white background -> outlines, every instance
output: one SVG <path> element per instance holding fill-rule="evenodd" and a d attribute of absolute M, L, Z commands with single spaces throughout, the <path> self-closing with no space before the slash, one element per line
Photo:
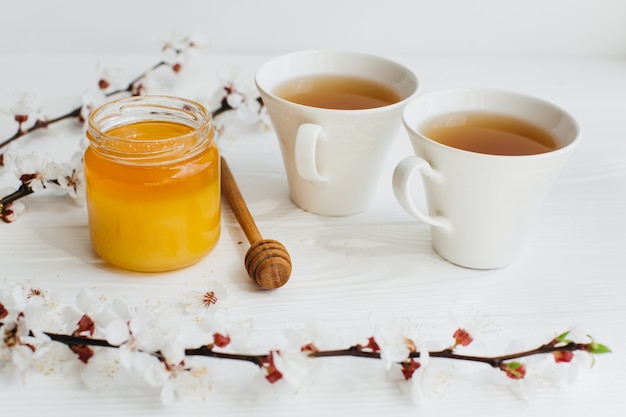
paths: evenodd
<path fill-rule="evenodd" d="M 316 0 L 312 1 L 276 0 L 209 0 L 201 1 L 179 0 L 117 0 L 97 1 L 75 0 L 3 0 L 0 4 L 0 53 L 151 53 L 170 30 L 182 35 L 201 34 L 209 40 L 215 52 L 271 53 L 304 48 L 330 47 L 365 50 L 373 52 L 398 53 L 459 54 L 623 56 L 626 52 L 626 0 L 529 0 L 522 1 L 492 0 Z"/>
<path fill-rule="evenodd" d="M 231 291 L 229 315 L 234 322 L 254 319 L 254 342 L 262 352 L 282 346 L 284 328 L 314 319 L 342 333 L 346 344 L 364 342 L 371 333 L 369 317 L 407 317 L 419 323 L 421 336 L 445 345 L 458 325 L 453 319 L 478 310 L 497 323 L 497 331 L 477 337 L 478 346 L 495 355 L 503 353 L 511 341 L 521 341 L 529 349 L 576 324 L 614 351 L 598 358 L 593 369 L 582 369 L 573 384 L 540 386 L 534 401 L 522 402 L 510 393 L 506 377 L 486 367 L 430 361 L 450 371 L 450 377 L 431 385 L 419 410 L 399 391 L 378 362 L 334 358 L 314 365 L 324 379 L 308 381 L 296 395 L 269 394 L 254 401 L 249 388 L 268 388 L 254 379 L 261 372 L 249 364 L 206 361 L 217 381 L 205 400 L 160 407 L 158 389 L 143 386 L 91 389 L 59 373 L 16 383 L 0 375 L 0 416 L 176 417 L 181 416 L 398 416 L 445 417 L 462 416 L 555 417 L 623 416 L 626 409 L 626 365 L 624 321 L 626 314 L 626 127 L 623 122 L 626 99 L 626 0 L 470 0 L 408 1 L 393 0 L 231 1 L 66 1 L 0 0 L 0 139 L 12 135 L 15 127 L 8 110 L 20 92 L 32 92 L 45 114 L 56 115 L 77 105 L 84 90 L 95 83 L 97 66 L 123 69 L 122 80 L 130 79 L 160 59 L 159 49 L 168 33 L 205 35 L 213 49 L 171 86 L 177 94 L 196 99 L 209 97 L 220 85 L 216 75 L 237 64 L 249 75 L 269 57 L 289 50 L 330 47 L 362 50 L 396 58 L 416 73 L 423 91 L 462 86 L 485 86 L 515 90 L 550 100 L 570 111 L 581 124 L 583 140 L 549 193 L 523 255 L 512 267 L 490 271 L 469 270 L 446 263 L 431 249 L 429 228 L 402 212 L 389 186 L 394 165 L 411 152 L 407 136 L 400 131 L 385 166 L 374 205 L 364 213 L 346 218 L 326 218 L 301 211 L 290 202 L 278 145 L 272 131 L 226 135 L 220 145 L 263 235 L 283 242 L 291 254 L 295 269 L 287 286 L 276 291 L 260 292 L 244 273 L 245 238 L 229 209 L 223 210 L 223 234 L 214 252 L 191 268 L 148 278 L 109 268 L 90 249 L 86 210 L 56 195 L 35 195 L 27 201 L 27 211 L 13 224 L 0 224 L 0 280 L 35 282 L 58 293 L 69 304 L 82 288 L 139 306 L 149 301 L 175 304 L 188 289 L 202 290 L 209 279 L 224 283 Z M 46 145 L 68 159 L 76 150 L 82 130 L 67 122 L 24 141 L 40 151 Z M 0 187 L 18 180 L 6 171 Z"/>

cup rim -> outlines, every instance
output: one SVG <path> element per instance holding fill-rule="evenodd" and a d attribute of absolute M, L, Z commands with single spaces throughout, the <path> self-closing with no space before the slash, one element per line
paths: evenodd
<path fill-rule="evenodd" d="M 351 50 L 330 48 L 328 49 L 312 49 L 298 50 L 275 56 L 262 64 L 257 70 L 254 78 L 257 89 L 263 94 L 283 104 L 291 106 L 295 108 L 307 109 L 307 111 L 317 111 L 327 113 L 370 113 L 404 106 L 408 102 L 416 96 L 420 89 L 420 85 L 419 80 L 415 74 L 410 68 L 391 59 L 375 54 Z M 362 109 L 333 109 L 306 105 L 293 102 L 286 100 L 275 94 L 268 88 L 262 85 L 264 84 L 260 79 L 271 65 L 275 65 L 279 61 L 289 59 L 299 56 L 308 56 L 314 54 L 321 54 L 344 55 L 369 59 L 373 59 L 402 70 L 410 79 L 413 82 L 412 89 L 406 96 L 397 102 L 382 106 Z"/>
<path fill-rule="evenodd" d="M 551 157 L 556 154 L 567 152 L 571 149 L 578 145 L 581 139 L 581 129 L 579 124 L 575 118 L 567 111 L 561 107 L 547 100 L 531 95 L 512 90 L 492 88 L 473 87 L 475 88 L 451 88 L 434 90 L 414 96 L 405 106 L 402 112 L 402 123 L 406 130 L 426 141 L 433 146 L 446 149 L 452 152 L 472 155 L 477 158 L 500 159 L 505 159 L 509 160 L 518 159 L 537 159 Z M 556 149 L 538 154 L 516 155 L 509 155 L 489 154 L 466 150 L 443 144 L 428 137 L 421 133 L 413 123 L 409 122 L 411 118 L 410 114 L 414 107 L 420 102 L 436 95 L 463 94 L 468 94 L 474 92 L 505 95 L 512 98 L 535 102 L 539 105 L 558 111 L 572 126 L 575 130 L 575 134 L 572 140 Z M 535 123 L 530 119 L 522 118 L 531 123 Z M 424 118 L 418 122 L 421 123 L 429 118 Z M 513 114 L 506 114 L 514 116 Z"/>

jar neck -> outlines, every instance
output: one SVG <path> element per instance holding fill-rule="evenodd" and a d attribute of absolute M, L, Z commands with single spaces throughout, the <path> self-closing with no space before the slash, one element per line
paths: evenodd
<path fill-rule="evenodd" d="M 191 100 L 167 96 L 139 96 L 120 99 L 105 104 L 94 111 L 88 121 L 87 135 L 92 149 L 103 157 L 121 163 L 135 165 L 163 165 L 179 162 L 194 157 L 210 146 L 214 133 L 214 127 L 210 115 L 204 106 Z M 184 127 L 177 133 L 163 133 L 154 128 L 160 124 Z M 137 134 L 131 133 L 132 129 L 123 129 L 130 126 L 147 126 L 151 124 L 153 133 Z"/>

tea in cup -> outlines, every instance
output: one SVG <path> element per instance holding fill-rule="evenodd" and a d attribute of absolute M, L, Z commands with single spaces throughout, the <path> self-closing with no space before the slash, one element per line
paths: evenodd
<path fill-rule="evenodd" d="M 401 112 L 404 105 L 417 91 L 418 83 L 414 74 L 404 66 L 384 58 L 363 53 L 327 50 L 312 50 L 292 53 L 274 58 L 260 67 L 256 74 L 255 80 L 279 140 L 292 201 L 302 209 L 318 214 L 330 216 L 350 215 L 365 210 L 371 203 L 390 147 L 401 125 Z"/>
<path fill-rule="evenodd" d="M 571 115 L 554 105 L 538 98 L 507 91 L 483 89 L 456 89 L 428 93 L 414 99 L 403 109 L 403 123 L 411 141 L 415 154 L 404 159 L 397 166 L 393 175 L 393 191 L 399 203 L 408 213 L 431 226 L 433 248 L 444 258 L 453 263 L 469 268 L 488 269 L 503 267 L 513 263 L 520 254 L 541 204 L 562 166 L 580 139 L 579 127 Z M 417 172 L 422 176 L 427 203 L 428 214 L 421 210 L 413 201 L 411 181 Z"/>

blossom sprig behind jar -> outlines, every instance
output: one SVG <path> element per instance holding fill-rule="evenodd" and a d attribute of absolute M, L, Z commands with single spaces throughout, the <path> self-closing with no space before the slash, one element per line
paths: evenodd
<path fill-rule="evenodd" d="M 165 96 L 139 96 L 112 101 L 95 110 L 89 118 L 87 133 L 89 145 L 84 158 L 89 226 L 92 245 L 99 256 L 116 266 L 133 271 L 155 272 L 172 270 L 188 266 L 198 261 L 211 251 L 219 239 L 221 228 L 220 193 L 220 161 L 218 148 L 213 140 L 214 128 L 209 112 L 200 104 L 187 99 Z"/>

